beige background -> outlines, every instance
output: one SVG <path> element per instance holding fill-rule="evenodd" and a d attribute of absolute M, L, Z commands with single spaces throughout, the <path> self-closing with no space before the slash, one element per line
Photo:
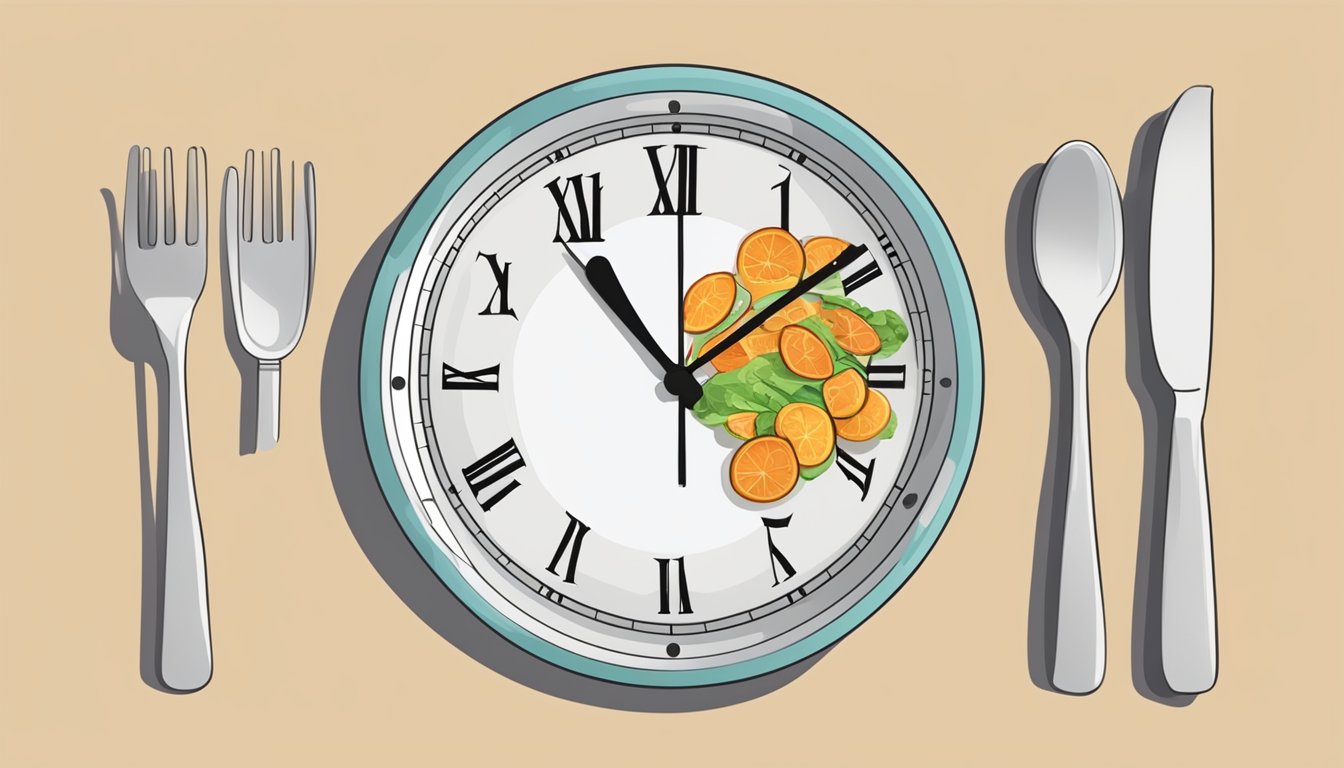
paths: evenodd
<path fill-rule="evenodd" d="M 910 763 L 1243 764 L 1291 756 L 1290 765 L 1338 764 L 1344 757 L 1339 472 L 1339 306 L 1344 14 L 1339 5 L 986 4 L 697 4 L 646 6 L 216 6 L 6 5 L 0 9 L 0 322 L 5 438 L 0 449 L 0 762 L 11 765 L 141 763 L 460 764 Z M 793 682 L 763 697 L 693 714 L 629 712 L 570 701 L 501 676 L 445 640 L 403 603 L 366 557 L 338 503 L 325 460 L 319 394 L 329 328 L 355 265 L 438 165 L 478 128 L 523 98 L 569 79 L 618 66 L 668 61 L 720 64 L 782 79 L 835 105 L 892 147 L 937 204 L 960 247 L 980 309 L 988 380 L 980 451 L 956 516 L 923 568 L 888 607 Z M 1195 81 L 1216 85 L 1218 310 L 1207 432 L 1219 575 L 1222 671 L 1216 690 L 1181 709 L 1140 697 L 1130 678 L 1130 631 L 1142 464 L 1140 413 L 1124 376 L 1123 289 L 1097 326 L 1092 373 L 1097 506 L 1111 658 L 1105 685 L 1089 698 L 1067 698 L 1033 688 L 1025 665 L 1028 590 L 1050 398 L 1044 354 L 1009 292 L 1004 255 L 1004 211 L 1018 176 L 1068 138 L 1089 138 L 1109 157 L 1123 190 L 1137 128 Z M 109 238 L 102 186 L 120 194 L 130 144 L 208 148 L 212 231 L 223 171 L 249 147 L 277 146 L 316 163 L 321 194 L 318 280 L 306 337 L 285 368 L 285 438 L 272 454 L 238 456 L 239 377 L 224 343 L 214 230 L 209 278 L 192 327 L 189 375 L 196 473 L 209 555 L 217 675 L 205 691 L 181 698 L 153 690 L 140 680 L 141 505 L 134 368 L 109 341 Z M 359 443 L 326 446 L 356 456 Z"/>

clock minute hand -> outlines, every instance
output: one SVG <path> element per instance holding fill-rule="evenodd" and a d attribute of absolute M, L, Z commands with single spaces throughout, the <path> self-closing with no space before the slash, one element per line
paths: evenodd
<path fill-rule="evenodd" d="M 854 261 L 868 250 L 865 245 L 849 245 L 836 258 L 813 274 L 804 279 L 782 296 L 777 299 L 761 312 L 753 316 L 731 334 L 685 367 L 686 371 L 693 372 L 726 350 L 739 342 L 785 306 L 814 288 L 823 281 Z"/>

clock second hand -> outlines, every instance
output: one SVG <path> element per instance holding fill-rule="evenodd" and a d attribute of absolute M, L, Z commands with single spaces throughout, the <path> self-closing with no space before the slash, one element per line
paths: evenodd
<path fill-rule="evenodd" d="M 681 358 L 681 349 L 685 342 L 684 269 L 684 215 L 679 211 L 676 217 L 677 229 L 678 297 L 677 301 L 678 313 L 678 330 L 676 350 L 677 356 Z M 677 473 L 679 486 L 686 487 L 686 414 L 690 406 L 681 401 L 678 411 L 678 466 Z M 699 399 L 698 394 L 695 399 Z"/>

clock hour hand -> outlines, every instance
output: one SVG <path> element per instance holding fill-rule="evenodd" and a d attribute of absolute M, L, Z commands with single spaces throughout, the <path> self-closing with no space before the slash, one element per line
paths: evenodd
<path fill-rule="evenodd" d="M 801 281 L 786 293 L 778 298 L 761 312 L 754 315 L 727 337 L 702 354 L 684 368 L 689 372 L 693 372 L 726 350 L 739 342 L 785 306 L 811 290 L 826 279 L 851 263 L 868 250 L 865 245 L 849 245 L 832 261 Z"/>
<path fill-rule="evenodd" d="M 585 279 L 604 304 L 616 317 L 629 333 L 662 369 L 663 381 L 669 392 L 677 396 L 683 407 L 689 407 L 699 400 L 701 393 L 700 385 L 687 369 L 674 363 L 656 342 L 634 308 L 608 260 L 601 256 L 594 256 L 584 263 L 573 253 L 568 244 L 561 241 L 567 253 L 582 269 Z"/>

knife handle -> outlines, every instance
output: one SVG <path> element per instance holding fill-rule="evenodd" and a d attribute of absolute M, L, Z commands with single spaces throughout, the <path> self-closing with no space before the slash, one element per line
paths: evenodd
<path fill-rule="evenodd" d="M 1217 633 L 1210 512 L 1202 431 L 1202 421 L 1205 403 L 1203 391 L 1176 392 L 1164 537 L 1161 634 L 1163 671 L 1168 685 L 1177 693 L 1196 694 L 1212 689 L 1217 677 Z"/>
<path fill-rule="evenodd" d="M 1071 345 L 1073 392 L 1072 425 L 1067 495 L 1065 501 L 1062 543 L 1057 580 L 1059 587 L 1055 652 L 1050 674 L 1051 685 L 1059 691 L 1082 695 L 1098 689 L 1104 675 L 1106 656 L 1104 615 L 1095 527 L 1090 442 L 1086 340 Z"/>

